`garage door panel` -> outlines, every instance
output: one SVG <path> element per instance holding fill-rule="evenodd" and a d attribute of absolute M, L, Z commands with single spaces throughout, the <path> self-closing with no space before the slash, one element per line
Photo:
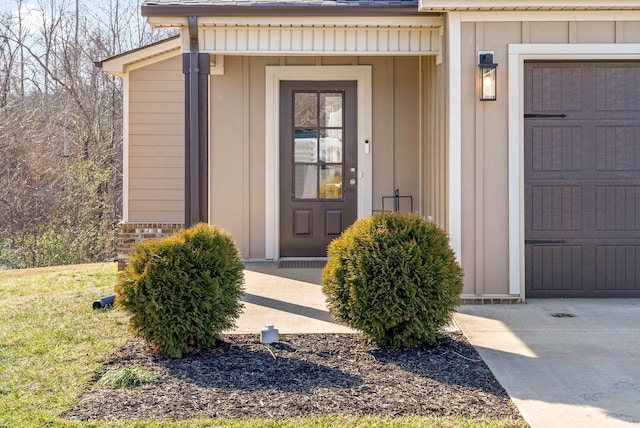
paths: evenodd
<path fill-rule="evenodd" d="M 640 279 L 640 246 L 607 245 L 607 246 L 596 246 L 596 290 L 633 290 Z"/>
<path fill-rule="evenodd" d="M 622 186 L 602 185 L 596 187 L 596 230 L 617 230 L 640 231 L 640 186 Z"/>
<path fill-rule="evenodd" d="M 582 230 L 582 188 L 578 186 L 532 186 L 530 193 L 530 206 L 533 211 L 531 231 L 553 231 Z"/>
<path fill-rule="evenodd" d="M 636 111 L 640 110 L 640 68 L 633 66 L 595 66 L 596 104 L 596 110 L 601 111 Z"/>
<path fill-rule="evenodd" d="M 596 169 L 599 171 L 640 171 L 640 127 L 632 126 L 598 126 L 596 129 L 595 146 L 596 144 Z"/>
<path fill-rule="evenodd" d="M 566 290 L 581 290 L 584 283 L 583 276 L 583 248 L 579 245 L 531 245 L 526 252 L 526 263 L 532 267 L 527 272 L 527 281 L 530 285 L 531 290 L 542 292 L 556 292 Z"/>
<path fill-rule="evenodd" d="M 525 63 L 524 191 L 525 215 L 525 288 L 528 297 L 640 297 L 640 62 L 612 63 L 554 63 Z M 533 114 L 546 111 L 552 114 Z"/>
<path fill-rule="evenodd" d="M 581 170 L 582 166 L 581 158 L 582 148 L 582 127 L 536 126 L 531 129 L 532 171 L 576 171 Z"/>
<path fill-rule="evenodd" d="M 582 68 L 578 67 L 568 67 L 541 66 L 530 69 L 529 82 L 531 86 L 530 111 L 535 112 L 567 111 L 578 111 L 582 110 Z"/>

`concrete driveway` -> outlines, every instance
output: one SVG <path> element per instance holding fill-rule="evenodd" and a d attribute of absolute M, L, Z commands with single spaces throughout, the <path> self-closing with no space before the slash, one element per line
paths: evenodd
<path fill-rule="evenodd" d="M 460 307 L 454 318 L 516 404 L 527 422 L 534 428 L 613 427 L 640 427 L 640 299 L 553 299 L 549 300 L 530 300 L 520 305 L 465 305 Z"/>

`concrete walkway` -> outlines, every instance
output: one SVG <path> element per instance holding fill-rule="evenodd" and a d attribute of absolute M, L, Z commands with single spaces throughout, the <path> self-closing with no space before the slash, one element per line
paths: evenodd
<path fill-rule="evenodd" d="M 265 325 L 272 324 L 278 329 L 280 334 L 311 333 L 355 333 L 350 328 L 335 323 L 328 312 L 325 301 L 325 297 L 321 290 L 322 269 L 277 269 L 277 263 L 247 263 L 245 271 L 245 295 L 242 300 L 244 304 L 244 311 L 237 323 L 237 328 L 229 333 L 248 334 L 254 333 L 259 335 L 260 331 Z"/>
<path fill-rule="evenodd" d="M 454 318 L 521 411 L 526 421 L 534 428 L 623 427 L 640 427 L 640 299 L 606 299 L 555 299 L 551 300 L 530 300 L 521 305 L 505 305 L 461 306 Z"/>

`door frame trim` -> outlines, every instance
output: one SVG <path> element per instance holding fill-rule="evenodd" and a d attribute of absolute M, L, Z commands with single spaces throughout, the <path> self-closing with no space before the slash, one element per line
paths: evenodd
<path fill-rule="evenodd" d="M 508 105 L 508 156 L 509 244 L 509 294 L 520 295 L 523 301 L 525 300 L 525 263 L 524 240 L 525 236 L 524 187 L 524 62 L 528 60 L 570 61 L 575 60 L 589 61 L 608 60 L 640 60 L 640 44 L 508 44 Z"/>
<path fill-rule="evenodd" d="M 371 148 L 374 144 L 372 140 L 372 70 L 370 65 L 359 65 L 357 66 L 267 66 L 265 72 L 266 78 L 265 93 L 265 260 L 279 260 L 279 197 L 279 131 L 280 81 L 287 80 L 330 81 L 337 80 L 357 82 L 357 110 L 358 178 L 357 217 L 359 218 L 372 214 L 372 149 L 366 154 L 364 141 L 369 140 Z"/>

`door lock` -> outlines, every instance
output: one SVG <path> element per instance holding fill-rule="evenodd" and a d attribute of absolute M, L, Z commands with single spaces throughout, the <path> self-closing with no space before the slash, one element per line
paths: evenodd
<path fill-rule="evenodd" d="M 357 182 L 358 181 L 354 178 L 352 178 L 349 180 L 349 184 L 352 186 L 355 186 Z"/>

